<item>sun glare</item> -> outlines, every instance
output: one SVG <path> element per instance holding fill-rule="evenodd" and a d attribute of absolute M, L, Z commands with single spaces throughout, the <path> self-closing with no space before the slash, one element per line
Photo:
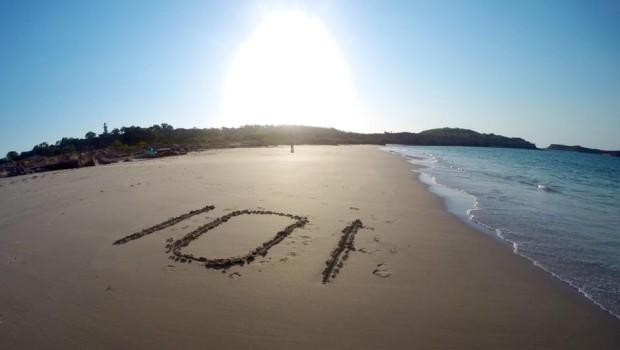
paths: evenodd
<path fill-rule="evenodd" d="M 334 127 L 347 130 L 355 129 L 351 125 L 360 114 L 360 107 L 347 65 L 336 44 L 320 21 L 297 12 L 281 12 L 267 16 L 241 48 L 232 61 L 230 71 L 224 86 L 222 107 L 220 113 L 221 125 L 232 126 L 255 124 L 289 124 Z"/>

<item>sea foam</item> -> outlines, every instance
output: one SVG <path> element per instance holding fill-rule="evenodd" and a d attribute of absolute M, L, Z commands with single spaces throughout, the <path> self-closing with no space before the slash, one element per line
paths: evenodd
<path fill-rule="evenodd" d="M 460 147 L 389 146 L 383 150 L 400 154 L 410 162 L 420 166 L 420 180 L 427 185 L 431 192 L 443 198 L 447 210 L 482 231 L 493 234 L 512 245 L 514 252 L 530 260 L 536 265 L 575 288 L 601 308 L 620 318 L 620 254 L 620 230 L 620 188 L 618 176 L 620 172 L 620 158 L 606 157 L 568 152 Z"/>

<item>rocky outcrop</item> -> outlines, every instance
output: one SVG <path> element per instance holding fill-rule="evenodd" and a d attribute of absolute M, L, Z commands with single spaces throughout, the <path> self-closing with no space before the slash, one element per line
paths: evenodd
<path fill-rule="evenodd" d="M 33 157 L 28 159 L 28 160 L 15 162 L 5 168 L 7 176 L 16 176 L 41 172 L 71 169 L 94 166 L 96 165 L 95 156 L 91 153 L 82 153 L 62 156 L 48 157 Z"/>

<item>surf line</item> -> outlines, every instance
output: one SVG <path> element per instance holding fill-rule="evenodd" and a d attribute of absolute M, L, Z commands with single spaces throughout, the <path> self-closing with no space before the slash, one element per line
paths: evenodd
<path fill-rule="evenodd" d="M 324 285 L 334 279 L 335 279 L 341 269 L 348 258 L 350 252 L 355 250 L 354 243 L 355 235 L 360 228 L 364 228 L 363 223 L 358 219 L 357 219 L 342 230 L 342 236 L 337 246 L 331 254 L 330 257 L 326 262 L 326 266 L 322 273 L 323 277 L 322 281 Z"/>

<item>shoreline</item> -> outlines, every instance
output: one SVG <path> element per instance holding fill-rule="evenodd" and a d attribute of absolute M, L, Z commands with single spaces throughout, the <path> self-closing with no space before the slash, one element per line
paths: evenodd
<path fill-rule="evenodd" d="M 297 146 L 293 155 L 285 148 L 216 150 L 143 162 L 108 165 L 37 176 L 26 176 L 11 185 L 0 186 L 0 224 L 0 280 L 8 282 L 0 292 L 0 342 L 11 348 L 119 348 L 219 347 L 238 348 L 468 348 L 617 348 L 620 344 L 620 323 L 572 288 L 505 248 L 505 244 L 477 231 L 446 211 L 441 201 L 418 180 L 409 163 L 374 146 Z M 186 251 L 210 258 L 241 256 L 261 242 L 271 242 L 266 252 L 258 251 L 242 264 L 218 269 L 204 268 L 197 259 L 191 263 L 171 260 L 165 246 L 183 239 L 193 232 L 207 235 Z M 286 231 L 286 236 L 273 240 L 290 220 L 274 213 L 308 218 L 308 224 Z M 123 245 L 112 245 L 115 241 L 139 232 L 149 232 Z M 212 205 L 213 209 L 191 216 L 182 216 Z M 253 217 L 244 213 L 273 213 Z"/>
<path fill-rule="evenodd" d="M 411 162 L 409 157 L 394 151 L 387 149 L 380 149 L 388 153 L 397 156 L 412 166 L 412 171 L 417 175 L 417 180 L 425 186 L 429 192 L 440 198 L 446 211 L 460 220 L 466 225 L 486 236 L 487 235 L 501 243 L 501 245 L 510 249 L 512 253 L 524 259 L 536 267 L 542 270 L 556 280 L 566 285 L 571 289 L 577 292 L 589 301 L 596 307 L 607 313 L 614 318 L 620 321 L 620 315 L 616 314 L 602 305 L 580 287 L 563 278 L 532 258 L 520 252 L 517 243 L 510 240 L 504 237 L 501 232 L 494 228 L 477 221 L 473 220 L 469 211 L 477 208 L 477 201 L 476 197 L 462 190 L 452 188 L 439 183 L 428 175 L 421 171 L 428 167 Z M 472 208 L 463 203 L 465 197 L 472 197 Z M 462 203 L 454 203 L 459 201 Z"/>
<path fill-rule="evenodd" d="M 431 194 L 441 201 L 441 205 L 446 214 L 450 215 L 457 220 L 465 227 L 474 231 L 485 239 L 490 241 L 499 249 L 518 258 L 526 265 L 532 267 L 533 273 L 540 274 L 552 285 L 563 293 L 565 293 L 578 304 L 585 304 L 597 313 L 601 313 L 613 324 L 620 325 L 620 316 L 613 313 L 594 300 L 579 288 L 561 278 L 541 265 L 533 259 L 518 252 L 515 243 L 503 237 L 494 229 L 477 222 L 473 221 L 466 217 L 470 214 L 460 215 L 449 208 L 447 201 L 454 200 L 446 197 L 448 195 L 440 193 L 441 191 L 433 190 L 433 185 L 449 191 L 459 192 L 456 195 L 470 196 L 474 198 L 474 208 L 476 199 L 470 194 L 453 189 L 437 183 L 432 179 L 425 181 L 420 177 L 425 176 L 421 171 L 424 167 L 420 165 L 410 162 L 407 157 L 395 152 L 381 149 L 382 152 L 399 158 L 399 160 L 410 166 L 412 172 L 415 176 L 413 178 Z M 453 205 L 455 207 L 459 207 L 459 204 Z"/>

